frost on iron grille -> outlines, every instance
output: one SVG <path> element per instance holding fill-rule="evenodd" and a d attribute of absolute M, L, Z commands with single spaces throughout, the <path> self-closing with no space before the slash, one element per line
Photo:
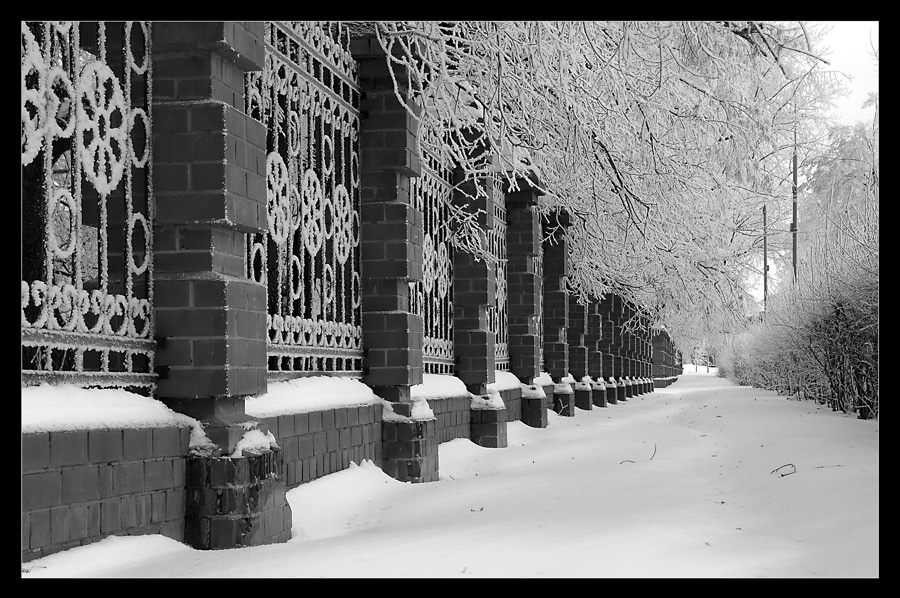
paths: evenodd
<path fill-rule="evenodd" d="M 504 179 L 500 176 L 494 176 L 492 184 L 493 227 L 488 231 L 489 252 L 494 259 L 495 280 L 496 284 L 495 303 L 488 309 L 488 327 L 495 335 L 495 369 L 505 371 L 509 368 L 508 322 L 507 263 L 506 220 L 505 197 L 503 190 Z"/>
<path fill-rule="evenodd" d="M 247 235 L 247 277 L 267 287 L 267 345 L 269 377 L 276 379 L 317 372 L 340 373 L 358 376 L 362 370 L 359 235 L 359 94 L 357 66 L 349 52 L 349 34 L 341 24 L 298 22 L 265 23 L 265 70 L 246 75 L 246 112 L 264 124 L 269 131 L 266 161 L 267 232 Z"/>
<path fill-rule="evenodd" d="M 22 22 L 22 279 L 21 285 L 22 379 L 26 385 L 58 380 L 93 386 L 119 386 L 152 393 L 154 387 L 152 301 L 150 111 L 151 95 L 150 24 L 138 22 Z"/>
<path fill-rule="evenodd" d="M 452 169 L 433 156 L 427 154 L 427 161 L 423 163 L 421 176 L 412 178 L 410 182 L 410 193 L 414 206 L 423 216 L 423 280 L 410 283 L 411 310 L 422 316 L 424 329 L 423 348 L 424 372 L 436 374 L 452 374 L 454 369 L 453 324 L 453 239 L 450 227 L 451 215 L 449 206 L 452 193 Z"/>

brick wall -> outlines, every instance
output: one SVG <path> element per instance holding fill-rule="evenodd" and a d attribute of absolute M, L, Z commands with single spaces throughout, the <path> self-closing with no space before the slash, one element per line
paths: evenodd
<path fill-rule="evenodd" d="M 77 546 L 94 542 L 111 535 L 160 534 L 184 542 L 185 490 L 185 458 L 188 452 L 190 427 L 155 428 L 28 433 L 22 435 L 22 559 L 26 561 Z"/>
<path fill-rule="evenodd" d="M 521 398 L 522 392 L 521 388 L 513 388 L 500 391 L 499 392 L 507 411 L 507 422 L 518 421 L 522 420 Z"/>
<path fill-rule="evenodd" d="M 369 460 L 381 466 L 382 416 L 382 405 L 357 406 L 261 418 L 260 423 L 268 426 L 282 450 L 284 479 L 287 487 L 292 488 L 304 483 L 347 468 L 351 462 L 359 464 L 364 460 Z"/>
<path fill-rule="evenodd" d="M 435 415 L 438 444 L 458 438 L 470 438 L 471 404 L 471 397 L 464 397 L 428 398 L 428 403 Z"/>

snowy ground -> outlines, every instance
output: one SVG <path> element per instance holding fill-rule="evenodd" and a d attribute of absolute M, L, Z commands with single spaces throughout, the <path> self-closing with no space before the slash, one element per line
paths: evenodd
<path fill-rule="evenodd" d="M 221 551 L 198 551 L 162 536 L 115 537 L 23 564 L 22 577 L 652 577 L 879 577 L 879 423 L 832 412 L 811 402 L 791 401 L 770 392 L 734 385 L 690 364 L 675 385 L 607 408 L 578 412 L 573 419 L 551 414 L 548 429 L 532 429 L 517 421 L 508 426 L 508 449 L 486 449 L 460 438 L 439 446 L 440 482 L 414 485 L 391 479 L 369 461 L 288 491 L 294 519 L 293 539 L 285 544 Z"/>

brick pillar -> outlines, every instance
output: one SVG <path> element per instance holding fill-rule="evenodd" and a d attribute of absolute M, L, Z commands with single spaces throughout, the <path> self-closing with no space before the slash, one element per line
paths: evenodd
<path fill-rule="evenodd" d="M 453 288 L 454 310 L 454 353 L 456 357 L 456 376 L 464 383 L 469 392 L 489 400 L 487 385 L 495 382 L 495 334 L 490 330 L 487 311 L 496 304 L 496 265 L 458 248 L 454 253 Z M 484 240 L 495 225 L 493 180 L 464 181 L 462 169 L 456 169 L 453 203 L 462 210 L 476 216 Z M 495 409 L 481 405 L 470 410 L 470 439 L 477 444 L 493 448 L 507 447 L 507 412 L 505 408 Z M 476 186 L 482 187 L 482 193 L 478 194 Z"/>
<path fill-rule="evenodd" d="M 374 36 L 351 39 L 351 53 L 358 62 L 361 94 L 360 106 L 361 274 L 361 302 L 364 354 L 364 381 L 379 396 L 397 404 L 394 411 L 403 415 L 411 412 L 410 386 L 423 382 L 423 322 L 421 316 L 413 312 L 410 297 L 410 282 L 421 281 L 423 272 L 423 216 L 414 205 L 410 193 L 410 179 L 421 175 L 416 145 L 417 121 L 398 100 L 384 50 Z M 438 480 L 436 426 L 420 420 L 383 421 L 383 468 L 388 474 L 401 480 L 416 482 Z M 400 86 L 406 84 L 406 74 L 401 67 L 395 67 L 394 73 Z M 402 443 L 396 447 L 387 443 L 396 441 Z"/>
<path fill-rule="evenodd" d="M 617 386 L 613 376 L 614 368 L 614 328 L 615 324 L 610 315 L 611 305 L 611 295 L 608 295 L 597 301 L 596 308 L 600 325 L 600 340 L 598 344 L 601 351 L 602 372 L 604 376 L 605 392 L 605 399 L 608 404 L 614 404 L 618 402 Z"/>
<path fill-rule="evenodd" d="M 631 351 L 630 344 L 633 337 L 630 332 L 623 330 L 622 337 L 622 344 L 620 350 L 622 357 L 622 380 L 625 386 L 625 393 L 626 399 L 634 397 L 633 383 L 631 376 L 633 362 L 631 356 Z"/>
<path fill-rule="evenodd" d="M 624 303 L 622 297 L 615 294 L 612 298 L 613 309 L 612 316 L 617 325 L 614 328 L 614 348 L 616 356 L 614 372 L 617 385 L 617 397 L 619 401 L 625 401 L 628 397 L 625 382 L 625 337 L 622 325 L 624 321 L 623 312 Z"/>
<path fill-rule="evenodd" d="M 292 514 L 284 496 L 280 449 L 273 447 L 252 456 L 226 457 L 248 430 L 269 431 L 244 413 L 244 397 L 266 392 L 266 287 L 249 280 L 245 269 L 245 234 L 266 231 L 266 129 L 244 113 L 244 75 L 264 68 L 263 23 L 262 22 L 158 22 L 153 24 L 153 186 L 156 204 L 154 234 L 154 278 L 159 398 L 172 408 L 200 420 L 218 450 L 204 456 L 190 455 L 190 470 L 206 472 L 188 477 L 185 540 L 197 548 L 229 548 L 289 540 Z M 247 466 L 252 458 L 254 478 L 221 480 L 212 472 Z M 210 505 L 219 483 L 237 485 L 229 500 Z M 246 500 L 254 492 L 270 497 L 261 502 Z"/>
<path fill-rule="evenodd" d="M 645 386 L 646 393 L 652 393 L 654 387 L 651 378 L 651 364 L 652 352 L 650 326 L 650 319 L 645 317 L 643 322 L 642 347 L 642 376 Z"/>
<path fill-rule="evenodd" d="M 599 310 L 599 301 L 591 296 L 586 307 L 585 343 L 587 350 L 587 375 L 591 377 L 592 395 L 592 402 L 594 406 L 607 407 L 606 394 L 606 386 L 603 380 L 603 354 L 600 345 L 603 333 L 603 317 Z"/>
<path fill-rule="evenodd" d="M 487 385 L 495 381 L 495 338 L 488 325 L 488 309 L 494 305 L 496 292 L 495 271 L 493 264 L 483 259 L 479 259 L 464 250 L 458 249 L 454 252 L 453 262 L 454 352 L 456 359 L 456 376 L 466 384 L 468 392 L 483 396 L 487 391 Z M 489 182 L 478 181 L 488 196 L 477 197 L 475 181 L 463 181 L 462 170 L 457 168 L 453 201 L 460 210 L 476 214 L 479 227 L 485 234 L 494 226 L 492 187 Z"/>
<path fill-rule="evenodd" d="M 519 180 L 519 191 L 506 193 L 507 223 L 507 255 L 508 337 L 510 360 L 510 370 L 522 383 L 530 386 L 540 372 L 541 339 L 540 314 L 542 283 L 540 272 L 540 261 L 542 256 L 540 215 L 535 209 L 540 192 L 523 180 Z M 521 420 L 531 427 L 547 427 L 547 411 L 545 399 L 538 396 L 529 396 L 527 392 L 522 398 L 521 409 Z"/>
<path fill-rule="evenodd" d="M 600 309 L 604 319 L 604 333 L 601 345 L 604 350 L 604 373 L 608 376 L 607 399 L 610 403 L 626 400 L 623 373 L 623 358 L 621 353 L 622 341 L 622 299 L 617 295 L 611 294 L 604 297 L 600 302 Z M 615 401 L 612 400 L 615 394 Z"/>
<path fill-rule="evenodd" d="M 576 381 L 575 392 L 575 404 L 578 408 L 588 410 L 592 409 L 592 384 L 583 382 L 583 378 L 588 375 L 588 347 L 585 339 L 587 335 L 588 305 L 581 303 L 577 295 L 569 293 L 568 298 L 568 321 L 567 336 L 568 344 L 569 372 Z"/>
<path fill-rule="evenodd" d="M 263 67 L 262 23 L 208 22 L 161 22 L 153 24 L 153 162 L 153 184 L 156 206 L 154 233 L 154 281 L 159 374 L 158 396 L 169 405 L 208 424 L 207 435 L 229 453 L 245 431 L 230 424 L 249 420 L 244 414 L 243 397 L 266 392 L 265 287 L 249 280 L 244 269 L 244 233 L 264 231 L 267 227 L 265 169 L 265 126 L 245 115 L 243 108 L 243 74 Z"/>
<path fill-rule="evenodd" d="M 664 331 L 658 331 L 653 335 L 652 344 L 652 364 L 653 382 L 655 388 L 664 388 L 670 384 L 674 360 L 671 350 L 672 345 L 667 333 Z"/>
<path fill-rule="evenodd" d="M 635 353 L 635 366 L 637 385 L 637 390 L 638 394 L 645 394 L 647 391 L 643 377 L 643 354 L 644 346 L 643 337 L 644 333 L 641 327 L 635 332 L 635 342 L 636 346 Z M 639 315 L 638 320 L 640 325 L 643 326 L 643 318 Z"/>
<path fill-rule="evenodd" d="M 574 415 L 574 392 L 570 393 L 563 390 L 562 380 L 569 373 L 569 362 L 567 336 L 567 331 L 569 324 L 568 294 L 565 288 L 568 255 L 565 232 L 569 222 L 568 214 L 560 209 L 542 217 L 543 233 L 543 323 L 543 343 L 544 369 L 551 377 L 555 385 L 553 404 L 553 409 L 562 415 Z"/>
<path fill-rule="evenodd" d="M 636 395 L 635 383 L 633 379 L 635 374 L 634 369 L 634 332 L 623 328 L 622 335 L 621 353 L 623 356 L 623 380 L 625 384 L 626 398 L 630 398 Z M 632 317 L 634 312 L 629 302 L 623 299 L 622 312 L 622 323 L 628 322 Z"/>

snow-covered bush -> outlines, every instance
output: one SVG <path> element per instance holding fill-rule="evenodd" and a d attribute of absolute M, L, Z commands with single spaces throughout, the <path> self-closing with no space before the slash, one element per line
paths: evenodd
<path fill-rule="evenodd" d="M 815 233 L 798 265 L 797 280 L 770 298 L 764 319 L 736 338 L 726 350 L 720 365 L 735 382 L 773 390 L 791 397 L 813 399 L 846 412 L 857 412 L 860 418 L 877 418 L 879 409 L 878 349 L 879 299 L 879 217 L 878 116 L 869 132 L 861 125 L 852 131 L 838 130 L 834 136 L 836 142 L 829 153 L 816 163 L 806 188 L 820 209 L 807 224 Z"/>

